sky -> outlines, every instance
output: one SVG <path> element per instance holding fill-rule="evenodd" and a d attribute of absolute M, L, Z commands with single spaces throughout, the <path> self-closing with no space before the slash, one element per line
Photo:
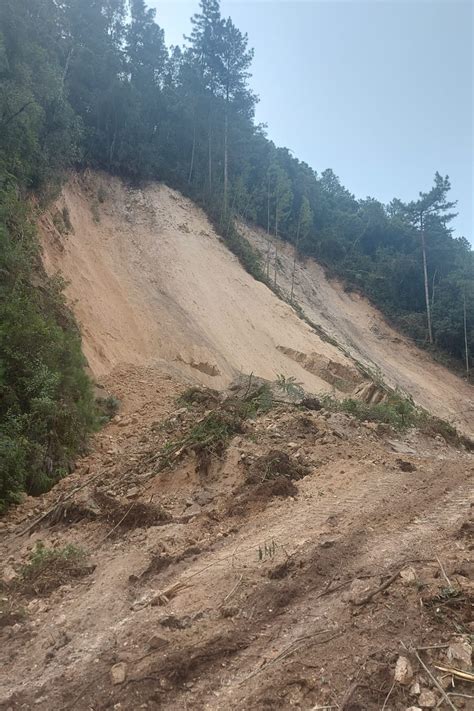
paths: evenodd
<path fill-rule="evenodd" d="M 458 216 L 453 223 L 455 236 L 464 236 L 474 243 L 473 212 L 473 118 L 473 82 L 474 0 L 221 0 L 222 15 L 231 17 L 240 30 L 248 33 L 249 43 L 255 50 L 251 86 L 260 97 L 255 120 L 267 124 L 268 137 L 278 145 L 285 146 L 319 172 L 331 167 L 347 188 L 359 198 L 374 197 L 387 204 L 394 196 L 408 202 L 431 188 L 435 171 L 449 175 L 452 185 L 451 198 L 458 200 Z M 198 0 L 148 0 L 148 5 L 157 8 L 156 20 L 164 29 L 167 44 L 183 44 L 183 35 L 190 32 L 190 17 L 198 9 Z"/>

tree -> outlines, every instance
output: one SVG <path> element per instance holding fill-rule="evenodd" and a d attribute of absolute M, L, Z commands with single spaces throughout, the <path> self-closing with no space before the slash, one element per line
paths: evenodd
<path fill-rule="evenodd" d="M 303 196 L 300 207 L 298 217 L 295 241 L 293 267 L 292 271 L 290 300 L 293 302 L 294 287 L 296 268 L 296 263 L 299 251 L 299 246 L 301 238 L 304 241 L 307 237 L 311 228 L 313 215 L 309 202 L 306 196 Z"/>
<path fill-rule="evenodd" d="M 279 232 L 281 225 L 289 216 L 292 199 L 293 198 L 290 180 L 285 170 L 280 166 L 278 162 L 274 162 L 270 167 L 269 172 L 273 203 L 274 230 L 275 244 L 274 279 L 275 287 L 277 283 L 278 253 L 278 246 Z M 267 274 L 268 272 L 268 264 L 267 266 Z"/>
<path fill-rule="evenodd" d="M 192 28 L 191 35 L 186 38 L 190 43 L 190 54 L 199 73 L 199 78 L 207 94 L 208 100 L 208 183 L 209 193 L 212 193 L 212 127 L 214 99 L 217 93 L 218 77 L 222 73 L 221 60 L 223 24 L 218 0 L 200 0 L 201 13 L 197 13 L 191 18 Z"/>
<path fill-rule="evenodd" d="M 433 188 L 427 193 L 419 192 L 419 199 L 408 204 L 407 209 L 408 215 L 414 225 L 418 225 L 420 234 L 422 251 L 425 297 L 428 333 L 429 341 L 431 345 L 433 342 L 433 334 L 429 288 L 425 232 L 428 222 L 428 228 L 432 223 L 441 222 L 444 227 L 445 225 L 456 216 L 456 213 L 448 213 L 457 203 L 447 201 L 447 195 L 451 187 L 448 176 L 443 177 L 436 171 Z"/>
<path fill-rule="evenodd" d="M 167 52 L 164 40 L 164 32 L 155 22 L 156 11 L 152 9 L 147 9 L 144 0 L 130 0 L 130 20 L 126 33 L 126 53 L 131 84 L 137 84 L 144 93 L 158 87 L 162 77 L 167 57 Z"/>
<path fill-rule="evenodd" d="M 230 17 L 222 22 L 222 43 L 220 69 L 220 75 L 218 79 L 218 89 L 224 100 L 224 211 L 227 212 L 228 187 L 228 154 L 229 132 L 229 112 L 232 106 L 234 113 L 241 113 L 248 118 L 252 117 L 255 104 L 257 99 L 254 93 L 248 88 L 247 83 L 250 77 L 249 69 L 254 55 L 253 49 L 248 49 L 248 34 L 243 35 L 235 26 Z"/>

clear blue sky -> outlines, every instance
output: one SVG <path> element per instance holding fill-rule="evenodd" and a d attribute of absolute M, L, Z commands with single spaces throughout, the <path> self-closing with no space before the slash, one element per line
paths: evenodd
<path fill-rule="evenodd" d="M 256 120 L 268 124 L 268 135 L 276 144 L 286 146 L 319 172 L 331 167 L 346 187 L 358 197 L 374 196 L 385 203 L 396 197 L 406 200 L 416 198 L 419 190 L 429 190 L 436 170 L 451 177 L 453 199 L 457 199 L 459 215 L 454 224 L 455 234 L 474 241 L 473 216 L 473 15 L 474 3 L 470 0 L 292 0 L 221 0 L 223 16 L 230 15 L 237 26 L 248 33 L 250 45 L 255 48 L 252 85 L 260 97 Z M 164 28 L 167 44 L 181 44 L 190 27 L 189 17 L 197 10 L 199 0 L 148 0 L 148 4 L 157 8 L 157 22 Z"/>

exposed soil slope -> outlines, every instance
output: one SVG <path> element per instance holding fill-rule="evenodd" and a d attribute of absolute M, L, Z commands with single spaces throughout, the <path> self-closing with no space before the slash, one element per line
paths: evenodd
<path fill-rule="evenodd" d="M 67 292 L 82 328 L 85 354 L 96 377 L 110 372 L 119 364 L 147 365 L 157 363 L 191 379 L 216 388 L 226 386 L 238 372 L 251 373 L 273 380 L 279 372 L 301 381 L 308 391 L 323 392 L 334 390 L 349 393 L 364 380 L 352 361 L 342 350 L 321 339 L 286 303 L 246 273 L 220 240 L 202 211 L 180 194 L 162 185 L 151 185 L 143 189 L 130 189 L 118 180 L 103 175 L 91 174 L 71 179 L 58 204 L 58 214 L 43 218 L 42 227 L 45 265 L 50 273 L 60 272 L 69 283 Z M 462 432 L 472 435 L 474 428 L 473 389 L 388 327 L 381 315 L 358 295 L 346 294 L 339 283 L 327 280 L 320 266 L 311 261 L 297 269 L 296 297 L 309 318 L 359 361 L 380 372 L 389 385 L 403 390 L 429 411 L 456 424 Z M 280 245 L 280 285 L 288 290 L 292 263 L 291 247 Z M 58 231 L 56 216 L 66 207 L 73 229 L 67 235 Z M 267 250 L 265 236 L 260 231 L 246 228 L 248 238 L 263 251 Z"/>
<path fill-rule="evenodd" d="M 161 361 L 175 366 L 178 371 L 217 388 L 229 383 L 239 371 L 274 379 L 278 373 L 292 374 L 310 390 L 331 390 L 331 384 L 315 373 L 310 373 L 278 349 L 290 347 L 306 353 L 314 353 L 323 370 L 331 361 L 347 369 L 351 377 L 360 378 L 352 363 L 336 348 L 324 342 L 284 303 L 242 269 L 237 260 L 221 243 L 202 211 L 181 195 L 162 185 L 133 190 L 124 186 L 119 180 L 91 175 L 70 181 L 59 204 L 67 207 L 74 231 L 66 236 L 59 233 L 50 218 L 43 221 L 44 261 L 49 272 L 59 271 L 69 282 L 67 292 L 82 328 L 85 354 L 95 375 L 107 374 L 119 363 L 143 365 Z M 100 204 L 96 198 L 101 189 L 105 200 Z"/>
<path fill-rule="evenodd" d="M 159 473 L 157 456 L 163 445 L 184 434 L 208 412 L 220 407 L 212 393 L 186 408 L 174 400 L 183 386 L 159 367 L 118 369 L 112 384 L 124 404 L 121 414 L 96 437 L 94 451 L 53 491 L 10 512 L 2 524 L 0 556 L 7 564 L 0 611 L 0 710 L 92 709 L 239 710 L 339 708 L 354 711 L 402 711 L 427 699 L 443 709 L 449 708 L 410 648 L 423 648 L 418 653 L 451 693 L 469 695 L 471 685 L 435 671 L 435 665 L 466 669 L 470 664 L 472 621 L 472 533 L 468 499 L 472 460 L 466 452 L 412 432 L 403 437 L 344 416 L 280 405 L 247 421 L 225 450 L 203 465 L 197 453 L 183 447 Z M 25 578 L 21 568 L 38 542 L 60 551 L 67 543 L 84 548 L 88 557 L 77 567 L 35 569 Z M 408 683 L 393 681 L 398 655 L 408 656 L 412 670 Z M 468 708 L 463 696 L 451 696 L 453 708 Z"/>
<path fill-rule="evenodd" d="M 474 434 L 474 388 L 432 360 L 430 356 L 388 325 L 381 313 L 359 294 L 346 292 L 339 280 L 329 280 L 321 267 L 312 258 L 296 264 L 295 298 L 311 321 L 320 326 L 354 357 L 368 367 L 380 373 L 387 384 L 412 396 L 415 402 L 437 416 L 447 420 L 468 435 Z M 293 246 L 278 241 L 278 286 L 290 294 L 294 255 Z M 241 230 L 266 259 L 268 244 L 266 233 L 259 229 L 242 225 Z M 274 249 L 272 245 L 272 271 Z"/>

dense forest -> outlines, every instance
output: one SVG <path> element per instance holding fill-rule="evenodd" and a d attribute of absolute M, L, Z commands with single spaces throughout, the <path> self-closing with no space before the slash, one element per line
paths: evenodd
<path fill-rule="evenodd" d="M 436 173 L 432 187 L 407 204 L 395 199 L 387 206 L 374 199 L 356 199 L 329 168 L 319 173 L 284 149 L 275 146 L 254 118 L 257 99 L 250 86 L 252 55 L 247 38 L 229 18 L 222 18 L 218 0 L 202 0 L 182 47 L 168 47 L 153 10 L 146 7 L 144 0 L 1 0 L 0 15 L 0 506 L 23 489 L 36 493 L 63 474 L 97 420 L 90 388 L 84 372 L 78 331 L 63 302 L 60 282 L 47 279 L 41 268 L 34 227 L 34 215 L 53 199 L 69 169 L 90 166 L 116 174 L 135 184 L 152 179 L 164 181 L 199 202 L 245 267 L 261 280 L 278 285 L 277 237 L 294 243 L 301 258 L 314 257 L 348 284 L 366 294 L 388 317 L 415 340 L 469 366 L 474 344 L 474 255 L 466 238 L 454 238 L 450 225 L 455 205 L 448 199 L 450 180 Z M 238 232 L 238 220 L 255 222 L 268 232 L 268 256 L 262 264 Z"/>

